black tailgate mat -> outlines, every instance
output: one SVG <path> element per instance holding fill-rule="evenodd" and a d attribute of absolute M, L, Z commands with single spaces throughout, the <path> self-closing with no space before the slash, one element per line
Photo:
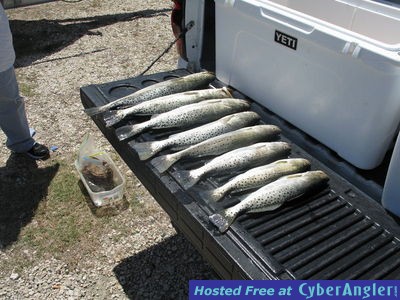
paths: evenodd
<path fill-rule="evenodd" d="M 400 279 L 400 226 L 382 208 L 379 204 L 301 148 L 287 137 L 300 134 L 299 131 L 268 111 L 254 103 L 251 108 L 262 116 L 262 123 L 279 125 L 283 132 L 280 140 L 290 143 L 292 150 L 290 157 L 301 157 L 310 160 L 313 169 L 321 169 L 330 176 L 329 187 L 314 196 L 301 199 L 285 205 L 276 211 L 264 213 L 243 215 L 237 219 L 225 234 L 221 234 L 208 220 L 208 216 L 218 210 L 238 202 L 238 195 L 227 196 L 218 204 L 208 202 L 200 198 L 197 192 L 199 188 L 209 188 L 220 184 L 228 179 L 211 177 L 201 181 L 196 188 L 188 191 L 183 190 L 175 177 L 177 171 L 202 165 L 206 159 L 177 162 L 170 170 L 163 174 L 154 169 L 149 161 L 141 162 L 131 146 L 131 140 L 119 142 L 115 135 L 115 128 L 106 128 L 101 117 L 94 116 L 93 120 L 122 158 L 170 217 L 172 222 L 186 237 L 212 266 L 221 278 L 226 279 Z M 188 70 L 181 69 L 117 81 L 109 83 L 88 86 L 81 88 L 81 99 L 84 107 L 100 106 L 136 90 L 157 82 L 189 74 Z M 142 134 L 132 142 L 156 140 L 167 137 L 172 131 L 159 131 Z M 159 154 L 166 154 L 169 150 L 164 150 Z M 219 86 L 220 82 L 215 82 L 213 86 Z M 234 96 L 243 97 L 239 93 Z"/>

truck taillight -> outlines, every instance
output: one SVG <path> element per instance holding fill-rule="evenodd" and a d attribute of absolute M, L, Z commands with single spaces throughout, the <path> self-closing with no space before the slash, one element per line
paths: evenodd
<path fill-rule="evenodd" d="M 174 4 L 173 3 L 173 7 L 171 15 L 171 25 L 173 33 L 176 38 L 178 38 L 182 31 L 183 11 L 182 5 L 182 1 L 180 0 L 172 0 Z M 184 43 L 183 38 L 179 38 L 176 43 L 176 47 L 178 54 L 182 57 L 184 57 Z"/>

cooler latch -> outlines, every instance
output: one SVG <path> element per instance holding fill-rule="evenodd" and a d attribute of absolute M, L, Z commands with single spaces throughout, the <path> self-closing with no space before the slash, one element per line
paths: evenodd
<path fill-rule="evenodd" d="M 343 53 L 347 55 L 351 56 L 355 58 L 357 58 L 360 52 L 361 48 L 358 43 L 354 42 L 346 42 L 342 50 L 342 54 Z"/>

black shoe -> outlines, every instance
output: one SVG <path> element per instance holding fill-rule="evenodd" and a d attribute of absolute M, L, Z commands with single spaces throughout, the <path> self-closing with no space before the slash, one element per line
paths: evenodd
<path fill-rule="evenodd" d="M 37 143 L 35 143 L 32 148 L 28 151 L 26 153 L 28 156 L 36 160 L 38 160 L 45 159 L 49 157 L 49 149 L 45 146 L 41 144 Z"/>

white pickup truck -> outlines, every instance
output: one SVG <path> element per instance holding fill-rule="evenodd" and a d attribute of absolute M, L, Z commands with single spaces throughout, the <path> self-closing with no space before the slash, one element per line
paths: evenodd
<path fill-rule="evenodd" d="M 312 197 L 306 197 L 272 212 L 240 216 L 223 235 L 210 222 L 208 216 L 217 210 L 239 202 L 236 195 L 228 196 L 218 204 L 206 202 L 196 191 L 185 191 L 176 179 L 176 172 L 203 164 L 205 159 L 179 162 L 169 171 L 163 174 L 157 172 L 148 161 L 140 161 L 130 142 L 119 142 L 115 135 L 115 128 L 106 128 L 101 118 L 92 118 L 124 160 L 169 215 L 173 224 L 181 231 L 211 265 L 220 277 L 226 279 L 400 279 L 400 144 L 397 138 L 400 120 L 400 7 L 396 1 L 338 0 L 311 1 L 307 0 L 189 0 L 176 2 L 172 20 L 175 33 L 183 32 L 179 46 L 182 56 L 177 70 L 81 88 L 81 99 L 85 107 L 99 106 L 147 85 L 205 69 L 215 72 L 217 80 L 212 83 L 212 87 L 231 86 L 235 97 L 252 100 L 251 109 L 261 115 L 262 123 L 278 125 L 282 131 L 281 140 L 288 142 L 292 148 L 291 157 L 303 157 L 310 161 L 313 169 L 321 169 L 330 176 L 329 188 Z M 149 132 L 138 137 L 136 142 L 166 138 L 171 132 Z M 206 188 L 223 183 L 226 177 L 212 176 L 199 185 Z"/>

